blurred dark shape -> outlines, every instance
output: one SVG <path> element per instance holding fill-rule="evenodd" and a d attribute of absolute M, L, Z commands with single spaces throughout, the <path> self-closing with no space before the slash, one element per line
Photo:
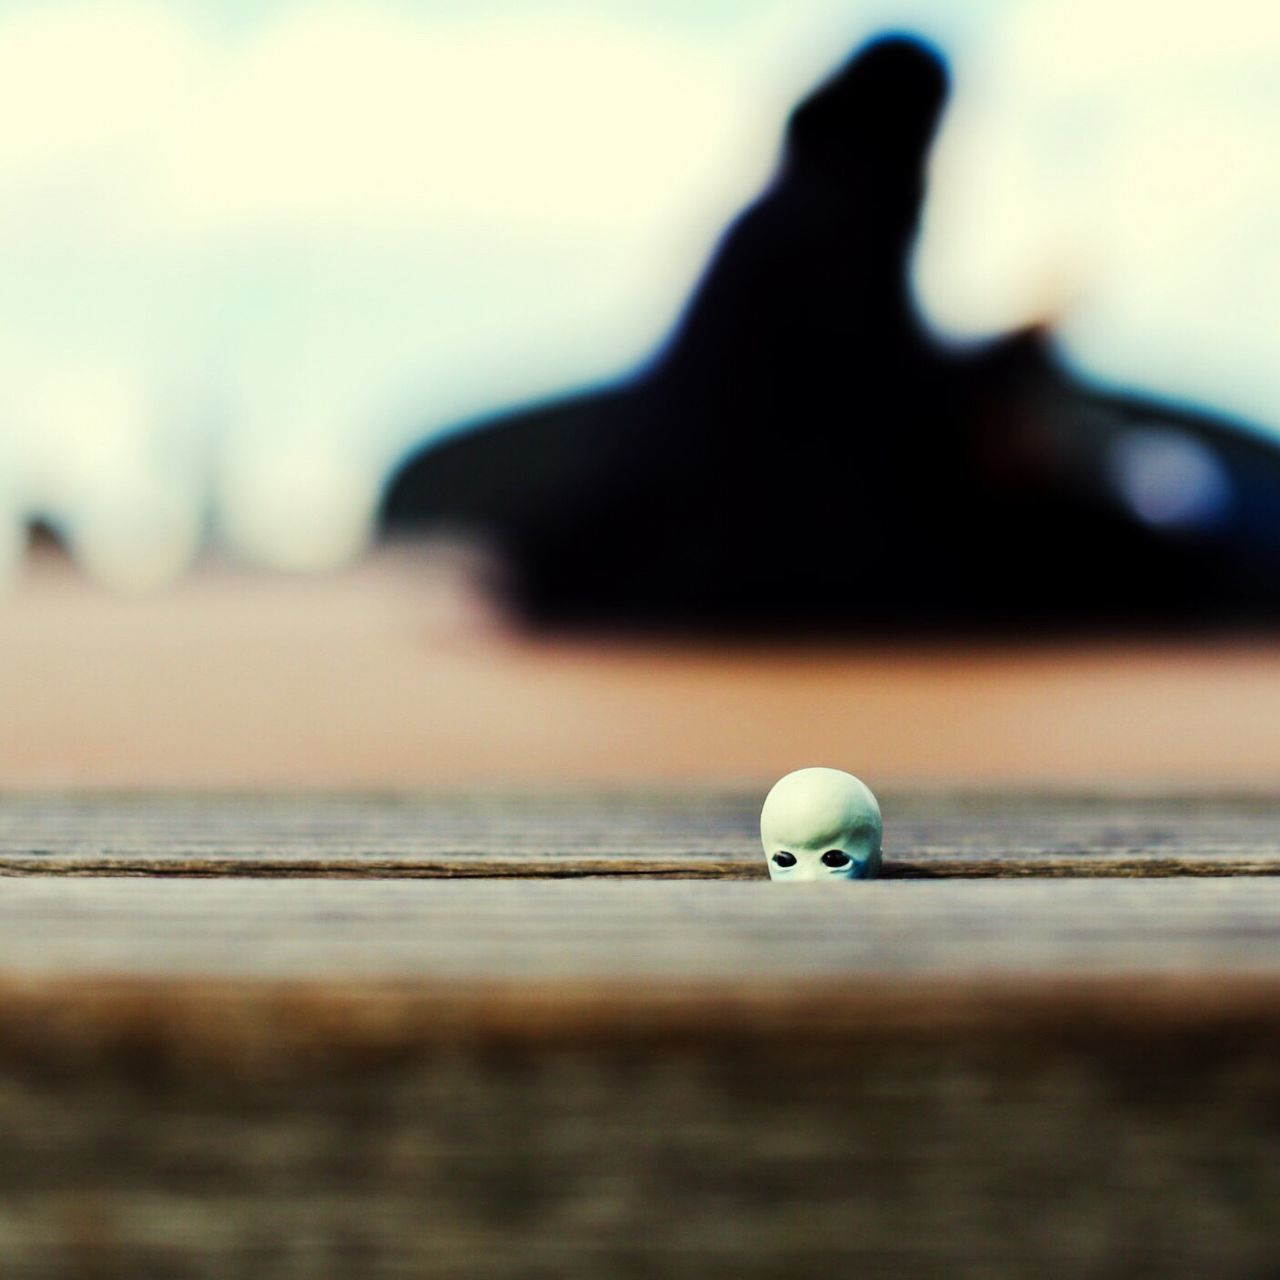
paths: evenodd
<path fill-rule="evenodd" d="M 924 189 L 924 162 L 947 93 L 946 73 L 937 55 L 912 38 L 893 36 L 875 40 L 793 112 L 778 175 L 727 232 L 668 344 L 652 364 L 616 386 L 498 419 L 427 445 L 403 463 L 384 496 L 383 523 L 391 534 L 443 528 L 477 531 L 498 548 L 508 568 L 508 594 L 529 621 L 653 627 L 803 629 L 1036 627 L 1259 618 L 1280 607 L 1280 450 L 1245 429 L 1081 388 L 1055 366 L 1038 331 L 1013 334 L 974 353 L 951 353 L 926 335 L 913 309 L 906 274 Z"/>
<path fill-rule="evenodd" d="M 30 554 L 56 558 L 69 558 L 69 553 L 64 536 L 47 518 L 37 517 L 27 522 L 27 543 Z"/>

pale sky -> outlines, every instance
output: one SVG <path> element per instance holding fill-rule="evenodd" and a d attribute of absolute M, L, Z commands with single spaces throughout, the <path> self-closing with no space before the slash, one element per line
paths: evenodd
<path fill-rule="evenodd" d="M 941 44 L 953 59 L 957 91 L 938 149 L 916 274 L 922 308 L 939 332 L 963 341 L 1044 317 L 1058 322 L 1065 357 L 1087 376 L 1236 413 L 1280 429 L 1280 390 L 1271 353 L 1280 334 L 1280 76 L 1280 10 L 1258 0 L 1020 0 L 591 2 L 355 0 L 222 3 L 170 0 L 7 0 L 0 12 L 0 356 L 6 378 L 0 444 L 0 529 L 33 509 L 56 516 L 88 570 L 116 587 L 147 587 L 179 573 L 205 539 L 204 506 L 211 501 L 216 540 L 253 560 L 282 567 L 326 567 L 359 550 L 384 470 L 410 441 L 466 417 L 607 378 L 641 360 L 669 327 L 721 228 L 769 174 L 789 107 L 865 37 L 888 26 L 911 28 Z"/>

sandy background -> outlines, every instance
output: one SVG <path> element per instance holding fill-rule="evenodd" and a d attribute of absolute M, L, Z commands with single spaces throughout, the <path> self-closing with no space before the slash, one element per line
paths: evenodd
<path fill-rule="evenodd" d="M 1280 641 L 1239 639 L 1208 642 L 808 648 L 708 647 L 691 650 L 656 644 L 524 637 L 507 628 L 466 586 L 453 559 L 383 554 L 330 578 L 285 578 L 207 567 L 168 595 L 139 601 L 109 597 L 58 560 L 42 559 L 0 609 L 0 787 L 393 787 L 517 783 L 762 782 L 801 764 L 828 763 L 853 769 L 873 784 L 908 783 L 1275 787 L 1280 784 Z"/>

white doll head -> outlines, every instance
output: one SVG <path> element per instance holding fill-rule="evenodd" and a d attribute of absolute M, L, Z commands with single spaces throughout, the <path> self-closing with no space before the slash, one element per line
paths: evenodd
<path fill-rule="evenodd" d="M 771 880 L 782 881 L 829 881 L 871 878 L 879 873 L 881 858 L 882 820 L 875 796 L 859 779 L 846 772 L 828 768 L 806 768 L 788 774 L 776 783 L 766 798 L 761 815 L 761 835 Z"/>

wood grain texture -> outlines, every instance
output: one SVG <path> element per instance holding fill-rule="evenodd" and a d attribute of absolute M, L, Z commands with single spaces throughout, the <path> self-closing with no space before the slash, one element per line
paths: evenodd
<path fill-rule="evenodd" d="M 420 981 L 489 981 L 794 982 L 867 975 L 1017 975 L 1264 974 L 1280 970 L 1280 879 L 1247 877 L 1109 881 L 1083 880 L 875 881 L 829 888 L 751 883 L 612 881 L 409 881 L 93 879 L 49 877 L 9 881 L 0 895 L 0 973 L 333 980 L 404 978 Z"/>
<path fill-rule="evenodd" d="M 146 1022 L 106 1046 L 32 1063 L 0 1062 L 0 1251 L 7 1275 L 29 1278 L 202 1276 L 250 1280 L 379 1280 L 383 1277 L 855 1277 L 1206 1277 L 1252 1280 L 1271 1274 L 1279 1242 L 1274 1205 L 1280 1189 L 1274 1036 L 1194 1032 L 1061 1040 L 951 1033 L 912 1039 L 653 1039 L 621 1044 L 466 1040 L 451 1045 L 374 1035 L 364 1053 L 326 1053 L 327 1038 L 282 1061 L 267 1055 L 221 1068 Z M 209 1014 L 233 1018 L 238 1008 L 212 1001 Z"/>
<path fill-rule="evenodd" d="M 1280 803 L 1269 799 L 886 795 L 892 879 L 829 890 L 733 880 L 760 875 L 753 795 L 291 796 L 9 796 L 0 801 L 0 913 L 0 1275 L 17 1280 L 325 1280 L 782 1277 L 1263 1280 L 1280 1254 L 1280 879 L 1273 876 Z"/>
<path fill-rule="evenodd" d="M 18 1280 L 202 1276 L 224 1280 L 646 1276 L 1127 1277 L 1258 1279 L 1280 1255 L 1280 880 L 874 881 L 836 893 L 745 883 L 91 879 L 51 877 L 8 881 L 0 901 L 0 1263 Z"/>
<path fill-rule="evenodd" d="M 0 798 L 0 875 L 49 875 L 467 878 L 523 877 L 764 878 L 757 832 L 759 794 L 727 791 L 508 792 L 398 793 L 336 796 L 284 795 L 15 794 Z M 887 792 L 884 797 L 887 878 L 938 877 L 1271 875 L 1280 871 L 1280 796 L 1120 796 Z"/>

